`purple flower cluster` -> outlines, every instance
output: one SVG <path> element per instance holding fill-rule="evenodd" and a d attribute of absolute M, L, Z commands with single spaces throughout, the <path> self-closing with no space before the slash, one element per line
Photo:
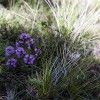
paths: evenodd
<path fill-rule="evenodd" d="M 30 41 L 26 41 L 27 46 L 28 44 L 28 49 L 32 49 L 30 48 L 35 45 L 33 44 L 35 43 L 33 39 L 28 40 Z"/>
<path fill-rule="evenodd" d="M 42 52 L 41 51 L 40 49 L 36 48 L 33 50 L 35 51 L 35 55 L 36 57 L 40 56 Z"/>
<path fill-rule="evenodd" d="M 5 51 L 6 56 L 10 56 L 15 53 L 14 47 L 10 46 L 8 46 Z"/>
<path fill-rule="evenodd" d="M 33 65 L 35 60 L 35 57 L 32 55 L 27 54 L 24 58 L 24 62 L 29 65 Z"/>
<path fill-rule="evenodd" d="M 6 56 L 10 56 L 15 54 L 15 50 L 13 46 L 8 46 L 5 51 Z M 10 59 L 6 62 L 7 67 L 8 66 L 11 66 L 15 68 L 17 63 L 17 60 L 13 58 L 12 58 Z"/>
<path fill-rule="evenodd" d="M 25 42 L 31 38 L 29 34 L 23 33 L 20 35 L 20 40 L 24 42 Z"/>
<path fill-rule="evenodd" d="M 19 57 L 17 58 L 22 58 L 20 57 L 26 54 L 26 53 L 23 47 L 18 47 L 17 51 L 16 49 L 16 55 Z"/>
<path fill-rule="evenodd" d="M 13 58 L 9 59 L 6 63 L 6 65 L 10 67 L 11 66 L 15 68 L 16 68 L 16 66 L 17 60 Z"/>
<path fill-rule="evenodd" d="M 20 47 L 25 43 L 23 41 L 20 41 L 16 42 L 16 47 Z"/>
<path fill-rule="evenodd" d="M 14 57 L 14 54 L 17 55 L 17 58 L 22 58 L 25 64 L 32 65 L 33 65 L 36 58 L 40 55 L 41 55 L 41 51 L 38 47 L 37 49 L 34 44 L 35 44 L 35 42 L 31 37 L 29 34 L 23 33 L 22 33 L 19 38 L 19 41 L 16 42 L 16 51 L 13 46 L 8 46 L 5 51 L 6 56 L 10 56 L 9 57 L 13 55 Z M 7 66 L 11 66 L 15 68 L 17 66 L 17 62 L 19 62 L 14 58 L 10 58 L 12 59 L 8 59 L 8 61 L 6 63 Z M 26 46 L 27 44 L 27 48 L 28 50 L 25 51 L 25 49 L 24 49 Z M 29 54 L 26 53 L 26 51 L 29 52 L 27 51 L 30 50 Z M 33 49 L 35 50 L 32 50 Z M 33 54 L 30 54 L 31 53 Z"/>
<path fill-rule="evenodd" d="M 28 49 L 31 49 L 34 45 L 35 42 L 34 41 L 29 34 L 23 33 L 22 33 L 19 38 L 19 40 L 20 41 L 16 42 L 16 47 L 20 47 L 25 44 L 28 46 Z"/>

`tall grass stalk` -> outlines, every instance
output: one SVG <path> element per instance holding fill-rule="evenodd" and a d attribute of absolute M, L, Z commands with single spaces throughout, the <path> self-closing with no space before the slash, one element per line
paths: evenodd
<path fill-rule="evenodd" d="M 69 31 L 65 34 L 70 34 L 71 38 L 72 38 L 73 42 L 77 39 L 80 40 L 81 37 L 88 32 L 89 32 L 89 30 L 93 25 L 97 24 L 97 23 L 100 18 L 100 12 L 99 3 L 97 2 L 95 6 L 91 9 L 90 10 L 91 6 L 91 2 L 93 1 L 89 0 L 53 0 L 52 2 L 49 0 L 45 0 L 48 5 L 50 8 L 52 12 L 56 22 L 56 25 L 60 32 L 63 26 L 66 30 L 67 30 Z M 89 33 L 92 35 L 94 34 Z"/>

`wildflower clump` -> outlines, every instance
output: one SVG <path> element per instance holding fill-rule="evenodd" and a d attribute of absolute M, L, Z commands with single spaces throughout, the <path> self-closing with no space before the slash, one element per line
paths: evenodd
<path fill-rule="evenodd" d="M 30 35 L 26 33 L 22 33 L 19 37 L 19 38 L 18 42 L 17 40 L 15 46 L 7 46 L 5 50 L 5 55 L 9 58 L 7 62 L 6 63 L 7 66 L 11 67 L 16 68 L 19 63 L 19 62 L 23 62 L 25 64 L 29 65 L 33 65 L 38 56 L 42 55 L 41 54 L 41 49 L 36 47 L 34 39 L 33 38 L 32 39 Z"/>

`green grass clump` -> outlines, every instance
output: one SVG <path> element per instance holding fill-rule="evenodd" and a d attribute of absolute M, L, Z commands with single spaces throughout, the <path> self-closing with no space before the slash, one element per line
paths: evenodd
<path fill-rule="evenodd" d="M 30 82 L 30 86 L 36 89 L 37 90 L 36 93 L 38 94 L 36 98 L 45 99 L 60 99 L 62 100 L 67 98 L 67 99 L 71 100 L 75 100 L 80 99 L 78 100 L 89 99 L 95 99 L 95 96 L 93 95 L 95 90 L 99 91 L 99 76 L 93 75 L 92 74 L 90 70 L 90 69 L 94 63 L 93 59 L 89 59 L 91 58 L 88 56 L 84 59 L 84 57 L 82 57 L 78 59 L 73 62 L 64 56 L 62 57 L 59 56 L 61 55 L 57 55 L 55 59 L 51 58 L 47 61 L 43 63 L 43 72 L 39 74 L 37 72 L 35 76 L 34 75 L 30 77 L 29 77 L 28 81 L 28 85 Z M 34 89 L 33 92 L 35 92 Z"/>

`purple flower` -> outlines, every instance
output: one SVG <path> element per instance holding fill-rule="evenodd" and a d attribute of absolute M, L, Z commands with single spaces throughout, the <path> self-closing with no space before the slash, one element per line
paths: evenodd
<path fill-rule="evenodd" d="M 23 41 L 19 41 L 17 42 L 16 43 L 16 47 L 18 47 L 22 46 L 24 42 Z"/>
<path fill-rule="evenodd" d="M 22 33 L 20 36 L 20 40 L 22 40 L 24 42 L 28 40 L 29 38 L 30 40 L 30 35 L 25 33 Z"/>
<path fill-rule="evenodd" d="M 24 62 L 29 65 L 33 65 L 35 60 L 35 57 L 32 55 L 27 54 L 24 58 Z"/>
<path fill-rule="evenodd" d="M 28 49 L 32 49 L 31 48 L 34 44 L 35 43 L 33 39 L 31 39 L 25 43 L 28 45 Z"/>
<path fill-rule="evenodd" d="M 6 65 L 10 67 L 11 66 L 15 68 L 16 68 L 16 66 L 17 60 L 13 58 L 9 59 L 6 63 Z"/>
<path fill-rule="evenodd" d="M 18 57 L 19 58 L 25 54 L 26 54 L 26 53 L 23 47 L 18 47 L 17 51 L 16 49 L 16 54 Z"/>
<path fill-rule="evenodd" d="M 40 55 L 42 54 L 40 53 L 42 53 L 40 49 L 36 48 L 33 50 L 35 51 L 35 55 L 36 57 Z"/>
<path fill-rule="evenodd" d="M 8 46 L 5 51 L 6 56 L 9 56 L 15 53 L 14 47 L 12 46 Z"/>

